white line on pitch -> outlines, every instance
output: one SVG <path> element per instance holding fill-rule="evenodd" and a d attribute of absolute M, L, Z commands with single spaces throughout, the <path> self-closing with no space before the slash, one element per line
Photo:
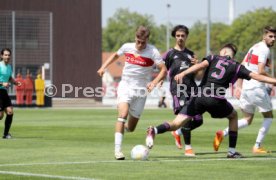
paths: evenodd
<path fill-rule="evenodd" d="M 82 164 L 86 164 L 105 163 L 133 163 L 142 162 L 146 163 L 165 162 L 191 162 L 218 161 L 227 161 L 231 160 L 240 161 L 263 161 L 276 160 L 276 157 L 265 157 L 263 158 L 249 158 L 231 159 L 224 158 L 212 159 L 198 159 L 194 158 L 188 159 L 167 159 L 161 160 L 155 159 L 151 159 L 148 161 L 138 161 L 130 160 L 120 161 L 116 160 L 104 161 L 92 161 L 74 162 L 56 162 L 38 163 L 28 163 L 10 164 L 0 164 L 0 167 L 19 166 L 27 166 L 46 165 L 65 165 Z"/>
<path fill-rule="evenodd" d="M 11 175 L 22 176 L 37 177 L 53 178 L 57 179 L 61 179 L 68 180 L 66 179 L 75 180 L 96 180 L 94 179 L 89 178 L 77 177 L 63 176 L 53 175 L 43 174 L 27 173 L 23 172 L 9 171 L 0 171 L 0 174 L 6 174 Z"/>

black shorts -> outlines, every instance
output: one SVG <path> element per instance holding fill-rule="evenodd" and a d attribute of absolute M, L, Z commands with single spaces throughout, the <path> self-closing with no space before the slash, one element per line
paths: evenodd
<path fill-rule="evenodd" d="M 193 103 L 192 102 L 193 98 L 187 98 L 181 97 L 183 98 L 178 98 L 174 96 L 173 95 L 174 109 L 175 115 L 178 115 L 179 114 L 191 116 L 193 119 L 194 120 L 203 120 L 203 118 L 201 114 L 189 115 L 192 114 L 188 112 L 194 112 L 194 106 L 189 104 Z"/>
<path fill-rule="evenodd" d="M 233 107 L 226 99 L 222 98 L 211 97 L 207 97 L 201 96 L 203 97 L 196 97 L 192 98 L 188 108 L 187 111 L 187 115 L 190 116 L 195 116 L 199 114 L 202 114 L 206 112 L 210 113 L 211 117 L 216 118 L 224 118 L 229 116 L 233 111 Z"/>
<path fill-rule="evenodd" d="M 0 111 L 4 111 L 7 107 L 11 107 L 12 105 L 11 100 L 7 92 L 8 91 L 4 89 L 0 89 Z"/>

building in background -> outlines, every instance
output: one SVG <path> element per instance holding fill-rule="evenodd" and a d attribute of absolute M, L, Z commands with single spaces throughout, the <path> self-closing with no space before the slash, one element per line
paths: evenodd
<path fill-rule="evenodd" d="M 101 63 L 102 56 L 101 51 L 101 0 L 8 0 L 0 0 L 0 48 L 7 47 L 13 49 L 13 64 L 16 75 L 19 71 L 24 77 L 28 68 L 35 77 L 40 69 L 45 69 L 45 79 L 48 84 L 54 84 L 57 88 L 57 94 L 53 97 L 86 98 L 80 90 L 77 95 L 74 91 L 66 94 L 62 94 L 62 84 L 70 84 L 72 87 L 82 89 L 86 87 L 90 87 L 94 88 L 102 86 L 101 79 L 97 76 L 96 72 Z M 102 97 L 96 97 L 98 101 Z"/>

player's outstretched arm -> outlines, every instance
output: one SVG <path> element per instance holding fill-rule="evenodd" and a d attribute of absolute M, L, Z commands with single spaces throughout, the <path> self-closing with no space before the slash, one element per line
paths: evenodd
<path fill-rule="evenodd" d="M 116 60 L 118 59 L 119 55 L 116 53 L 115 53 L 111 55 L 100 68 L 97 72 L 99 76 L 101 76 L 102 77 L 104 73 L 106 68 L 112 63 Z"/>
<path fill-rule="evenodd" d="M 191 58 L 191 62 L 193 65 L 198 64 L 199 61 L 198 60 L 196 55 L 195 55 Z"/>
<path fill-rule="evenodd" d="M 234 90 L 234 96 L 238 99 L 240 99 L 240 97 L 242 89 L 243 79 L 238 79 L 236 83 L 235 82 L 236 86 Z"/>
<path fill-rule="evenodd" d="M 156 66 L 160 69 L 160 71 L 159 73 L 154 80 L 147 84 L 147 88 L 148 92 L 151 92 L 154 87 L 161 81 L 165 78 L 167 73 L 167 69 L 165 65 L 166 64 L 161 63 Z"/>
<path fill-rule="evenodd" d="M 265 68 L 266 64 L 262 63 L 258 63 L 258 74 L 264 75 L 270 77 L 272 77 L 266 72 Z"/>
<path fill-rule="evenodd" d="M 176 75 L 174 78 L 175 79 L 177 83 L 183 83 L 181 82 L 183 78 L 184 77 L 189 74 L 192 73 L 193 73 L 206 68 L 209 66 L 209 62 L 206 60 L 202 61 L 201 63 L 197 64 L 196 64 L 192 66 L 186 70 Z"/>
<path fill-rule="evenodd" d="M 255 72 L 251 72 L 249 75 L 251 78 L 261 82 L 267 83 L 271 84 L 276 85 L 276 79 L 274 78 L 273 78 L 266 76 L 254 73 Z"/>

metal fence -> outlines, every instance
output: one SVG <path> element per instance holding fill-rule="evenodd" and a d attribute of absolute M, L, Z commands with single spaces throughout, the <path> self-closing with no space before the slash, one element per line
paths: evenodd
<path fill-rule="evenodd" d="M 28 71 L 34 79 L 39 72 L 40 72 L 46 81 L 52 81 L 52 16 L 52 12 L 12 11 L 0 11 L 0 49 L 5 48 L 10 48 L 12 51 L 12 62 L 14 77 L 15 77 L 17 73 L 21 73 L 25 77 Z"/>

